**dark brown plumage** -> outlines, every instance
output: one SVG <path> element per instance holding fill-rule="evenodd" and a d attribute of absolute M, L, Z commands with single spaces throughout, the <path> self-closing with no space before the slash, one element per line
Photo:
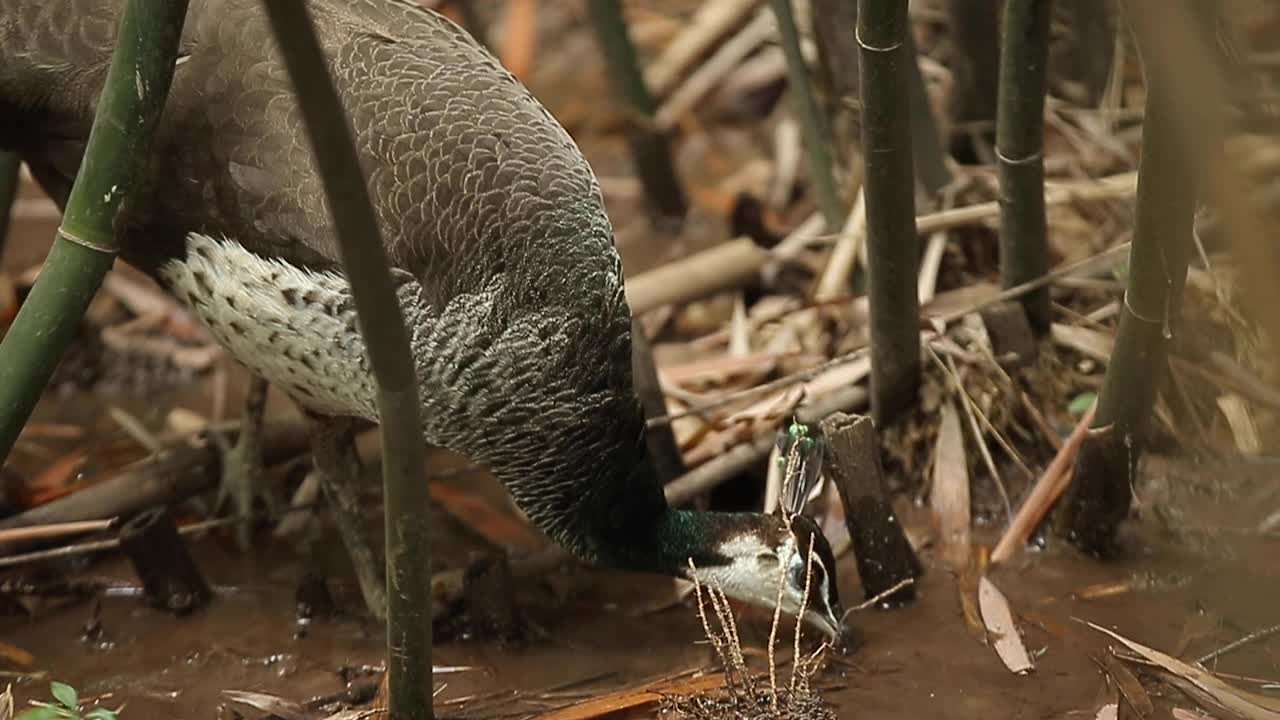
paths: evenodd
<path fill-rule="evenodd" d="M 668 508 L 645 449 L 643 416 L 632 387 L 630 321 L 619 260 L 597 181 L 569 135 L 491 55 L 447 19 L 401 0 L 315 0 L 309 4 L 352 126 L 396 277 L 419 372 L 425 437 L 489 465 L 534 523 L 586 560 L 685 576 L 689 557 L 700 566 L 726 567 L 725 543 L 751 536 L 760 547 L 777 548 L 791 533 L 773 516 L 678 512 Z M 324 197 L 288 78 L 257 0 L 192 0 L 174 81 L 154 146 L 146 185 L 131 206 L 122 256 L 162 281 L 201 318 L 236 358 L 318 413 L 376 419 L 369 372 L 340 267 Z M 0 146 L 17 149 L 55 200 L 64 202 L 76 171 L 106 70 L 121 3 L 113 0 L 0 0 Z M 833 577 L 825 616 L 838 608 Z"/>

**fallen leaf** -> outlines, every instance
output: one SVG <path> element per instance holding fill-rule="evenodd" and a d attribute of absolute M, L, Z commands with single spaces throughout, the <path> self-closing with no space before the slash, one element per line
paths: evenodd
<path fill-rule="evenodd" d="M 8 660 L 17 665 L 24 667 L 30 667 L 34 662 L 34 656 L 29 651 L 1 640 L 0 641 L 0 656 Z"/>
<path fill-rule="evenodd" d="M 1244 720 L 1280 720 L 1280 700 L 1248 692 L 1231 686 L 1206 671 L 1124 637 L 1115 632 L 1090 622 L 1085 621 L 1088 626 L 1116 640 L 1151 663 L 1184 682 L 1178 686 L 1200 703 L 1216 705 L 1215 710 L 1224 710 Z"/>
<path fill-rule="evenodd" d="M 1113 655 L 1108 655 L 1105 660 L 1104 668 L 1115 683 L 1121 694 L 1129 704 L 1140 716 L 1145 717 L 1154 712 L 1154 706 L 1147 691 L 1138 680 L 1136 676 Z"/>
<path fill-rule="evenodd" d="M 962 570 L 969 558 L 971 538 L 970 482 L 961 424 L 953 403 L 946 402 L 941 405 L 941 423 L 938 436 L 932 488 L 930 492 L 930 506 L 943 548 L 944 562 L 953 570 Z"/>
<path fill-rule="evenodd" d="M 995 638 L 994 647 L 997 654 L 1009 670 L 1016 674 L 1022 674 L 1032 671 L 1034 667 L 1013 619 L 1007 600 L 1003 594 L 986 576 L 979 579 L 978 599 L 980 611 L 987 630 Z"/>
<path fill-rule="evenodd" d="M 1216 403 L 1229 425 L 1237 447 L 1240 452 L 1246 455 L 1258 455 L 1262 449 L 1257 429 L 1247 403 L 1242 397 L 1234 393 L 1226 393 L 1216 398 Z"/>

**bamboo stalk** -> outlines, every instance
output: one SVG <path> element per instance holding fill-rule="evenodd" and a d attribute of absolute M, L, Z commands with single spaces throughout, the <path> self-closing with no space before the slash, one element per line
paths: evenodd
<path fill-rule="evenodd" d="M 168 94 L 188 1 L 129 0 L 120 18 L 116 44 L 99 101 L 84 156 L 65 207 L 65 214 L 41 273 L 0 346 L 0 464 L 7 455 L 63 353 L 74 336 L 84 312 L 117 255 L 118 245 L 115 229 L 125 212 L 125 203 L 141 180 L 153 133 Z"/>
<path fill-rule="evenodd" d="M 383 454 L 387 595 L 387 657 L 390 718 L 404 720 L 434 717 L 432 695 L 431 562 L 427 516 L 428 496 L 416 374 L 409 348 L 408 336 L 388 268 L 388 262 L 347 117 L 329 73 L 305 0 L 262 0 L 296 93 L 333 219 L 340 257 L 350 286 L 377 387 Z"/>
<path fill-rule="evenodd" d="M 913 139 L 915 169 L 923 187 L 930 195 L 937 195 L 953 181 L 953 175 L 946 162 L 947 152 L 943 147 L 938 125 L 929 100 L 912 33 L 908 30 L 905 40 L 906 46 L 909 100 L 911 128 Z"/>
<path fill-rule="evenodd" d="M 1134 28 L 1147 91 L 1129 278 L 1117 336 L 1089 434 L 1083 442 L 1057 528 L 1083 551 L 1099 555 L 1110 549 L 1118 526 L 1127 516 L 1132 498 L 1132 481 L 1145 444 L 1145 435 L 1178 309 L 1192 249 L 1197 179 L 1200 175 L 1205 138 L 1183 134 L 1177 85 L 1184 82 L 1180 70 L 1171 63 L 1156 61 L 1151 52 L 1157 30 L 1140 16 L 1154 9 L 1149 2 L 1128 2 L 1123 9 Z"/>
<path fill-rule="evenodd" d="M 627 107 L 630 121 L 629 139 L 633 160 L 649 202 L 660 215 L 672 219 L 683 219 L 688 209 L 687 201 L 675 169 L 667 136 L 654 122 L 657 105 L 645 82 L 635 48 L 628 34 L 620 0 L 589 0 L 588 8 L 597 39 L 605 58 L 610 79 L 615 91 Z"/>
<path fill-rule="evenodd" d="M 5 246 L 10 218 L 20 180 L 21 157 L 15 152 L 0 150 L 0 258 L 2 258 Z"/>
<path fill-rule="evenodd" d="M 823 215 L 827 232 L 837 232 L 842 225 L 845 214 L 837 193 L 830 150 L 831 136 L 818 106 L 800 45 L 800 41 L 791 6 L 791 0 L 770 0 L 777 21 L 781 44 L 785 54 L 789 85 L 805 141 L 807 157 L 818 206 Z"/>
<path fill-rule="evenodd" d="M 1044 274 L 1049 266 L 1046 211 L 1044 198 L 1043 119 L 1047 80 L 1048 49 L 1053 0 L 1007 0 L 1005 8 L 1000 71 L 996 153 L 999 170 L 1001 214 L 1000 242 L 1002 287 L 1012 287 Z M 1033 330 L 1040 336 L 1048 331 L 1051 319 L 1048 287 L 1024 295 L 1021 300 Z"/>
<path fill-rule="evenodd" d="M 857 34 L 860 50 L 860 82 L 863 112 L 864 186 L 866 209 L 872 351 L 872 413 L 879 428 L 913 404 L 921 370 L 918 323 L 919 307 L 917 288 L 918 241 L 915 222 L 912 139 L 908 100 L 901 90 L 907 83 L 907 61 L 908 4 L 906 0 L 859 0 Z"/>
<path fill-rule="evenodd" d="M 949 0 L 948 5 L 951 38 L 960 57 L 955 96 L 959 102 L 955 111 L 956 120 L 962 123 L 989 122 L 995 119 L 997 98 L 997 82 L 999 63 L 999 41 L 997 20 L 998 0 Z"/>
<path fill-rule="evenodd" d="M 815 81 L 837 151 L 835 156 L 842 170 L 849 170 L 857 159 L 860 130 L 857 102 L 859 96 L 858 81 L 858 49 L 854 30 L 857 22 L 857 3 L 846 0 L 810 0 L 812 24 L 818 60 Z"/>

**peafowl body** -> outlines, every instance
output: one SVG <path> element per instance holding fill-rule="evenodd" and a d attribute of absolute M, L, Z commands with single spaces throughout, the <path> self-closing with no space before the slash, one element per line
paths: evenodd
<path fill-rule="evenodd" d="M 644 444 L 644 420 L 631 378 L 631 318 L 611 229 L 596 178 L 566 131 L 490 54 L 446 18 L 401 0 L 312 0 L 310 8 L 360 152 L 408 327 L 421 389 L 424 440 L 467 454 L 490 468 L 534 524 L 585 561 L 689 577 L 718 581 L 730 595 L 771 607 L 777 595 L 778 565 L 800 563 L 812 541 L 825 572 L 820 599 L 808 616 L 831 633 L 838 624 L 839 606 L 830 549 L 812 522 L 783 523 L 777 516 L 686 512 L 668 508 Z M 327 206 L 291 85 L 258 0 L 191 0 L 173 84 L 153 148 L 146 184 L 130 207 L 121 256 L 157 279 L 199 318 L 234 357 L 317 415 L 377 420 L 374 385 L 338 256 Z M 19 151 L 39 182 L 61 205 L 77 172 L 111 53 L 122 0 L 0 0 L 0 147 Z"/>

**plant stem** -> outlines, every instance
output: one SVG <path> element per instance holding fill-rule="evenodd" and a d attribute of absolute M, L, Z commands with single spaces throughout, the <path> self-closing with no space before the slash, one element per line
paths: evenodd
<path fill-rule="evenodd" d="M 950 0 L 948 5 L 951 34 L 959 62 L 964 66 L 957 81 L 956 94 L 959 103 L 956 113 L 957 120 L 961 122 L 994 121 L 996 112 L 1000 41 L 997 30 L 998 0 Z"/>
<path fill-rule="evenodd" d="M 644 80 L 635 48 L 629 36 L 620 0 L 588 0 L 588 8 L 597 39 L 605 58 L 611 83 L 629 112 L 629 141 L 633 159 L 649 202 L 660 215 L 668 219 L 682 220 L 687 212 L 687 202 L 674 166 L 667 136 L 652 124 L 657 105 Z"/>
<path fill-rule="evenodd" d="M 15 199 L 20 179 L 21 158 L 16 152 L 12 152 L 0 150 L 0 257 L 3 257 L 12 205 Z"/>
<path fill-rule="evenodd" d="M 356 306 L 358 320 L 378 388 L 378 404 L 382 441 L 388 599 L 387 610 L 387 654 L 390 717 L 394 720 L 433 718 L 432 695 L 431 564 L 427 515 L 428 499 L 417 381 L 405 326 L 388 268 L 388 261 L 351 131 L 304 0 L 262 0 L 296 92 L 332 216 L 340 255 Z"/>
<path fill-rule="evenodd" d="M 857 35 L 860 48 L 860 82 L 863 112 L 863 147 L 871 312 L 872 414 L 881 429 L 914 403 L 921 367 L 918 324 L 919 309 L 917 291 L 918 240 L 915 225 L 913 161 L 909 100 L 902 90 L 907 85 L 907 62 L 911 62 L 905 41 L 908 30 L 907 0 L 859 0 Z"/>
<path fill-rule="evenodd" d="M 1085 553 L 1102 554 L 1109 550 L 1120 522 L 1127 516 L 1132 498 L 1132 488 L 1160 378 L 1164 375 L 1167 351 L 1186 278 L 1187 264 L 1192 250 L 1196 192 L 1205 140 L 1183 130 L 1185 103 L 1179 103 L 1176 86 L 1183 81 L 1179 70 L 1170 63 L 1154 61 L 1148 32 L 1135 32 L 1147 90 L 1129 280 L 1114 349 L 1097 403 L 1097 411 L 1074 468 L 1072 482 L 1059 517 L 1058 530 Z M 1149 2 L 1143 11 L 1126 6 L 1130 22 L 1136 25 L 1139 13 L 1154 10 Z"/>
<path fill-rule="evenodd" d="M 913 141 L 915 169 L 923 187 L 931 195 L 937 195 L 953 181 L 953 176 L 945 161 L 946 155 L 920 67 L 912 33 L 908 31 L 905 38 L 907 64 L 910 117 Z"/>
<path fill-rule="evenodd" d="M 996 151 L 999 170 L 1001 218 L 1000 238 L 1002 287 L 1012 287 L 1044 274 L 1049 268 L 1044 190 L 1043 127 L 1052 0 L 1006 0 L 1001 58 Z M 1020 298 L 1032 328 L 1039 336 L 1048 333 L 1051 321 L 1049 290 L 1045 287 Z"/>
<path fill-rule="evenodd" d="M 799 36 L 789 0 L 771 0 L 772 9 L 777 19 L 781 44 L 785 55 L 789 85 L 805 141 L 811 177 L 819 209 L 826 224 L 826 232 L 838 232 L 843 224 L 845 213 L 837 193 L 830 150 L 831 136 L 815 98 L 808 71 L 800 46 Z"/>
<path fill-rule="evenodd" d="M 858 48 L 854 31 L 857 21 L 857 3 L 849 0 L 811 0 L 814 39 L 818 50 L 818 72 L 815 81 L 836 150 L 835 156 L 842 169 L 847 170 L 857 156 L 860 133 L 858 104 Z M 861 185 L 860 180 L 853 185 Z"/>
<path fill-rule="evenodd" d="M 114 260 L 118 249 L 116 233 L 127 212 L 127 202 L 142 176 L 153 133 L 161 115 L 174 72 L 176 54 L 188 4 L 187 0 L 128 0 L 120 19 L 116 45 L 80 167 L 66 204 L 63 218 L 41 273 L 0 346 L 0 460 L 2 464 L 63 353 L 74 336 L 84 312 Z"/>

